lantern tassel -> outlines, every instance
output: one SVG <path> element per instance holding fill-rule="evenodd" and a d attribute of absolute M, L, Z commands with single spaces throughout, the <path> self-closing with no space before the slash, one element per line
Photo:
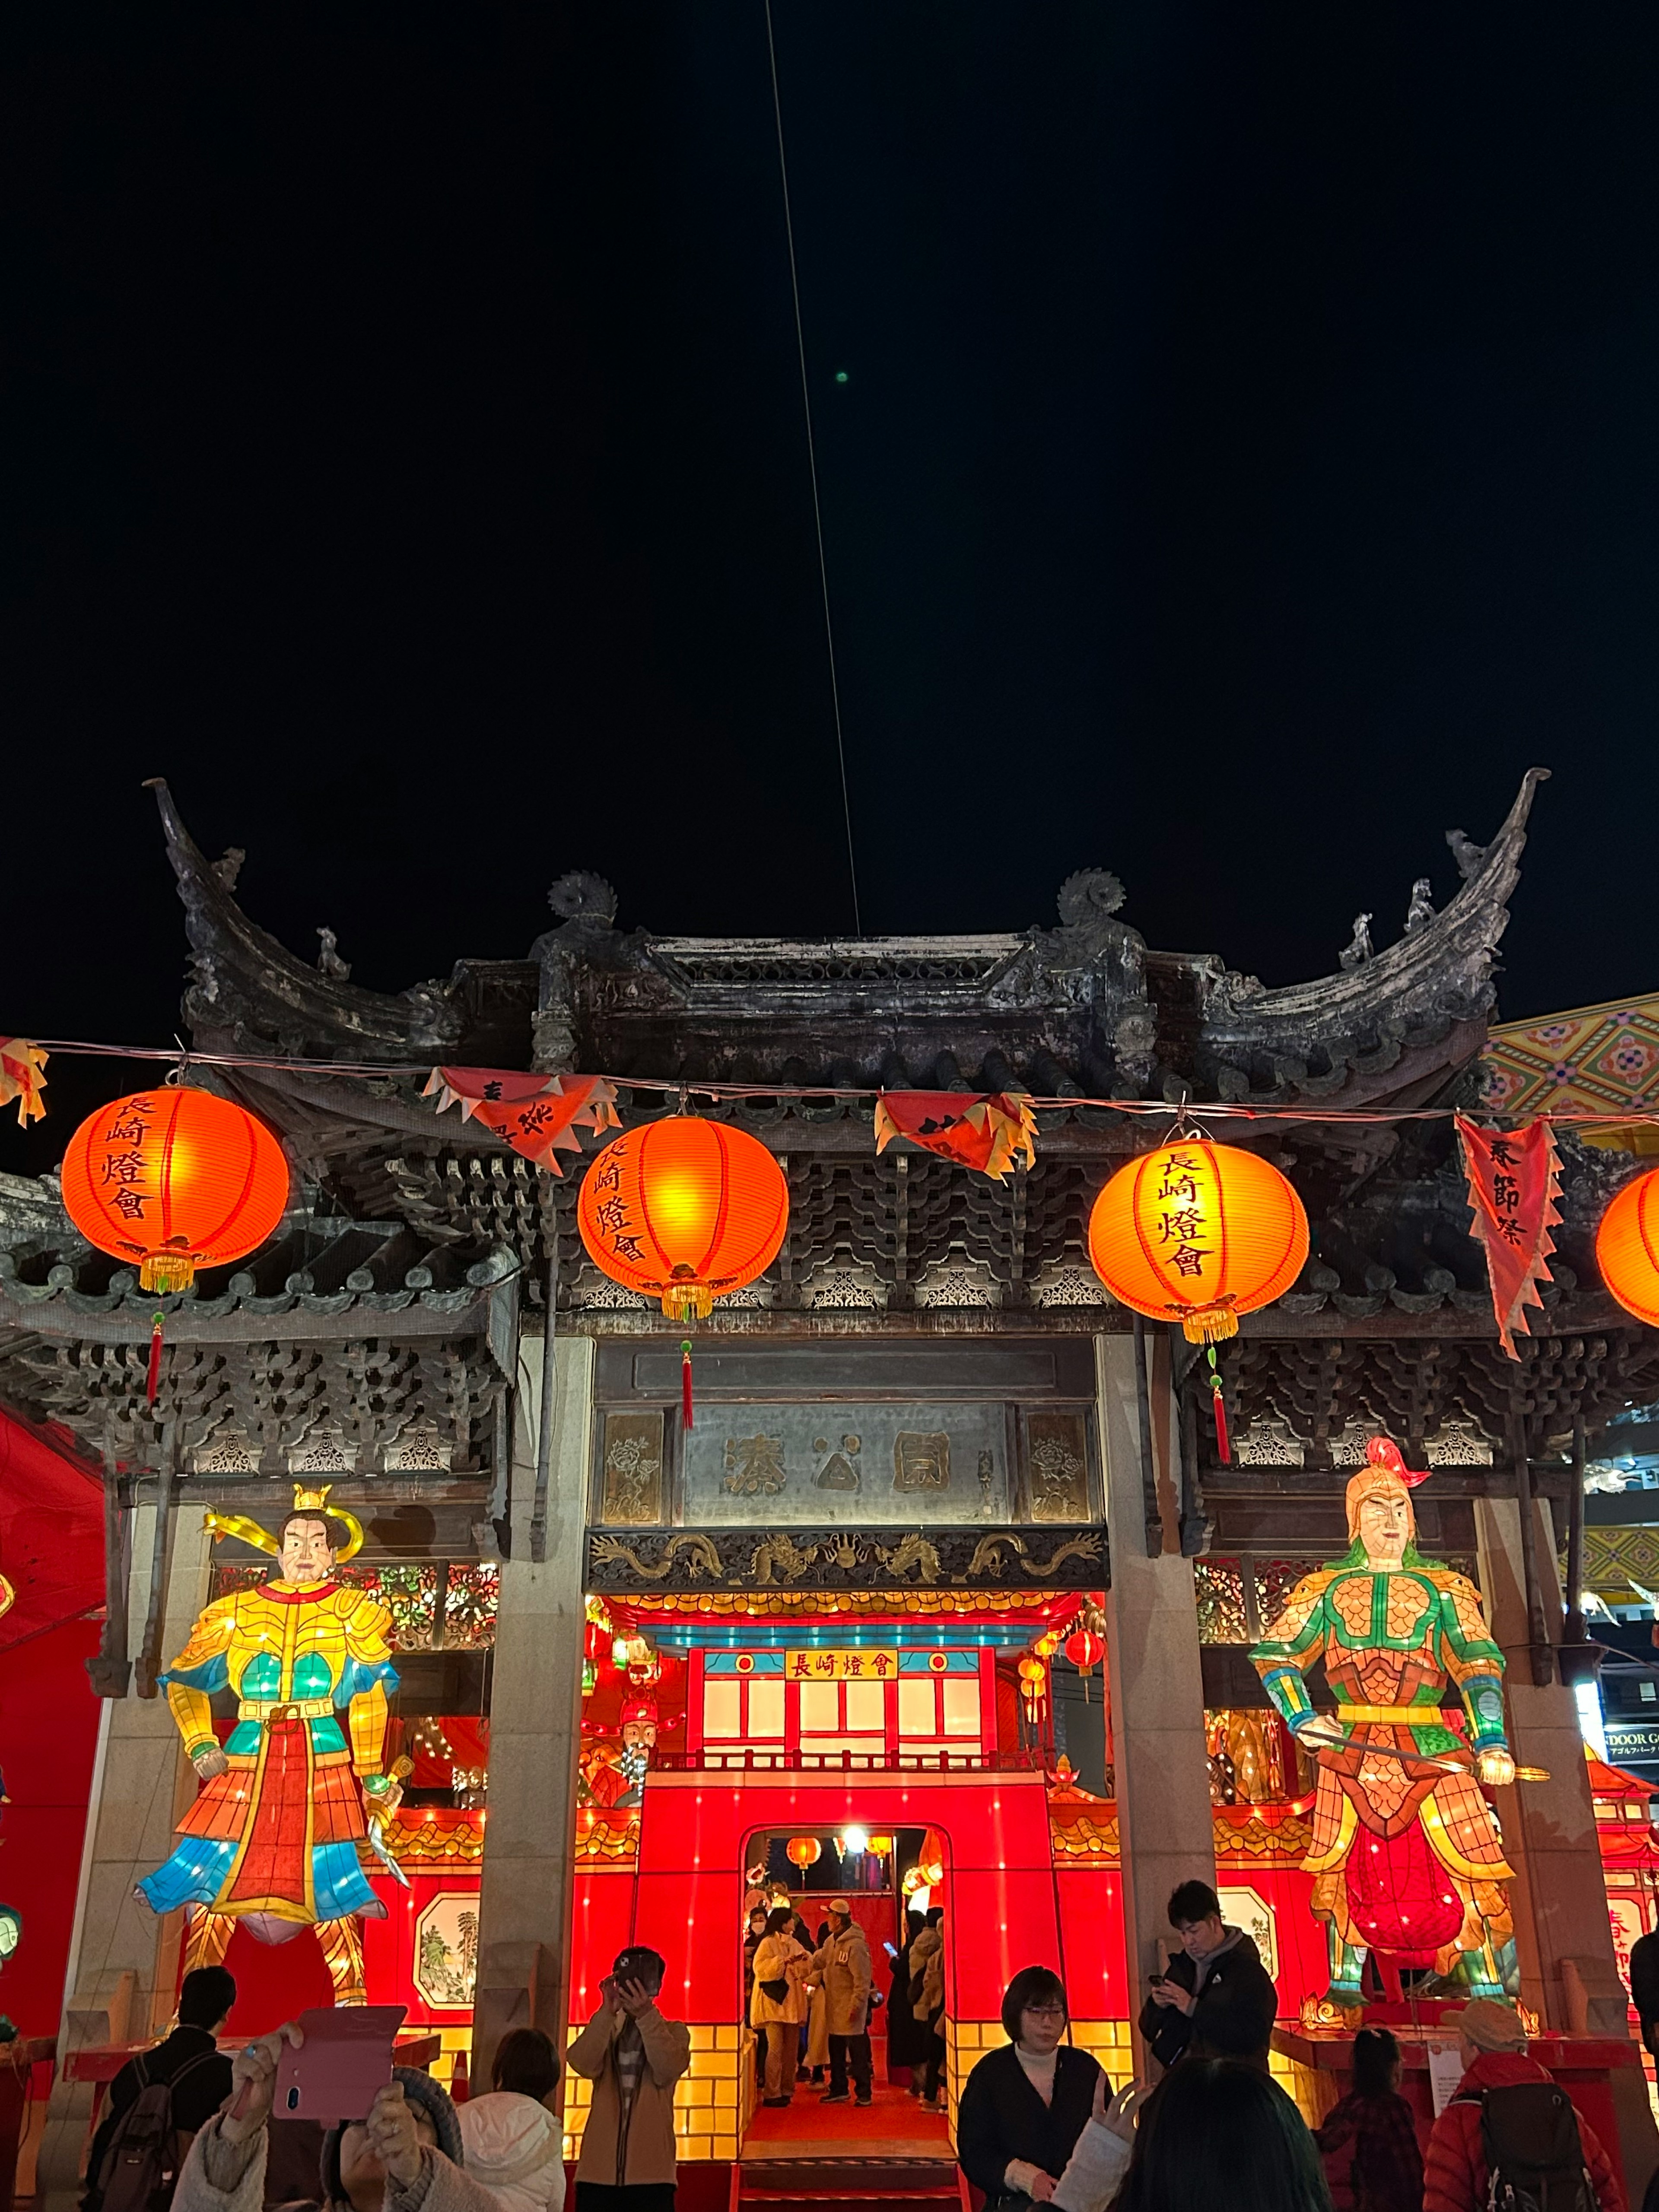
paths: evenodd
<path fill-rule="evenodd" d="M 1231 1464 L 1229 1430 L 1222 1380 L 1212 1346 L 1208 1348 L 1208 1357 L 1211 1370 L 1210 1380 L 1218 1463 L 1225 1467 Z"/>
<path fill-rule="evenodd" d="M 682 1369 L 681 1372 L 683 1428 L 689 1431 L 694 1425 L 692 1367 L 690 1340 L 684 1340 L 682 1343 Z"/>
<path fill-rule="evenodd" d="M 159 1310 L 154 1313 L 148 1363 L 146 1393 L 147 1403 L 154 1406 L 158 1394 L 163 1341 L 164 1314 Z"/>

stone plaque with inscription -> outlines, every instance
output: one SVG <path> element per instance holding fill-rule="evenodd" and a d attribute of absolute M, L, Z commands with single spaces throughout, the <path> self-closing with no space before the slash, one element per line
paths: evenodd
<path fill-rule="evenodd" d="M 682 1438 L 681 1518 L 685 1526 L 728 1527 L 748 1520 L 775 1526 L 1003 1522 L 1012 1516 L 1009 1415 L 1003 1403 L 841 1402 L 828 1405 L 698 1405 L 696 1426 Z"/>

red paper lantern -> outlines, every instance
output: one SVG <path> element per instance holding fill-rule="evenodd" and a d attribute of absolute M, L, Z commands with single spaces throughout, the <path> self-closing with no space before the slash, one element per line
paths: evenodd
<path fill-rule="evenodd" d="M 290 1175 L 280 1143 L 262 1122 L 240 1105 L 198 1088 L 164 1085 L 122 1098 L 88 1116 L 70 1140 L 62 1167 L 62 1197 L 71 1219 L 92 1244 L 115 1257 L 138 1261 L 141 1287 L 157 1294 L 188 1289 L 198 1269 L 239 1260 L 268 1240 L 280 1223 L 289 1200 Z"/>
<path fill-rule="evenodd" d="M 1255 1153 L 1193 1136 L 1170 1142 L 1130 1162 L 1109 1181 L 1092 1209 L 1089 1229 L 1091 1261 L 1103 1284 L 1121 1304 L 1154 1320 L 1179 1320 L 1189 1342 L 1213 1342 L 1237 1334 L 1239 1316 L 1266 1305 L 1289 1289 L 1306 1261 L 1310 1240 L 1307 1214 L 1295 1189 L 1277 1169 Z"/>
<path fill-rule="evenodd" d="M 777 1161 L 762 1143 L 743 1130 L 708 1120 L 678 1115 L 628 1132 L 608 1145 L 589 1167 L 579 1196 L 578 1223 L 584 1245 L 597 1267 L 623 1286 L 659 1301 L 665 1314 L 682 1322 L 707 1317 L 716 1297 L 756 1279 L 781 1246 L 787 1221 L 787 1184 Z"/>
<path fill-rule="evenodd" d="M 1063 1648 L 1066 1656 L 1080 1674 L 1087 1674 L 1103 1658 L 1105 1648 L 1103 1641 L 1093 1630 L 1085 1626 L 1076 1629 L 1066 1640 Z"/>
<path fill-rule="evenodd" d="M 787 1854 L 792 1863 L 803 1872 L 817 1862 L 822 1853 L 822 1844 L 817 1838 L 807 1836 L 799 1836 L 791 1838 L 787 1846 Z"/>
<path fill-rule="evenodd" d="M 1659 1170 L 1651 1170 L 1626 1184 L 1609 1203 L 1597 1231 L 1595 1247 L 1597 1263 L 1606 1287 L 1618 1302 L 1643 1322 L 1659 1328 Z"/>

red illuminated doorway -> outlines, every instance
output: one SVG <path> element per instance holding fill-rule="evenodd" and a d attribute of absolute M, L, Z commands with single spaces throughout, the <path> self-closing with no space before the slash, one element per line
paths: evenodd
<path fill-rule="evenodd" d="M 799 1916 L 796 1933 L 812 1949 L 828 1936 L 831 1904 L 845 1905 L 864 1934 L 871 1955 L 872 2005 L 869 2019 L 872 2087 L 872 2103 L 827 2102 L 831 2091 L 826 1999 L 820 1991 L 802 2033 L 790 2106 L 768 2109 L 756 2100 L 741 2151 L 744 2160 L 938 2160 L 950 2156 L 944 2112 L 925 2109 L 912 2093 L 910 2068 L 890 2063 L 887 2027 L 896 1984 L 894 1962 L 904 1942 L 902 1875 L 917 1861 L 927 1830 L 921 1826 L 880 1828 L 851 1821 L 836 1828 L 792 1825 L 750 1832 L 741 1856 L 747 1899 L 764 1892 L 769 1904 L 787 1903 Z M 753 2057 L 757 2072 L 764 2053 L 757 2038 Z"/>

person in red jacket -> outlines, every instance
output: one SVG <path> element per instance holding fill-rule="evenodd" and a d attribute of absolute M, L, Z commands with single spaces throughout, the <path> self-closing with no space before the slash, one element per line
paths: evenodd
<path fill-rule="evenodd" d="M 1442 2015 L 1441 2027 L 1454 2027 L 1459 2035 L 1464 2073 L 1453 2099 L 1433 2124 L 1425 2160 L 1424 2212 L 1483 2212 L 1487 2202 L 1489 2177 L 1483 2150 L 1481 2092 L 1518 2083 L 1552 2081 L 1546 2069 L 1527 2055 L 1525 2030 L 1516 2013 L 1508 2006 L 1489 1998 L 1474 1998 L 1459 2012 Z M 1607 2153 L 1588 2123 L 1579 2115 L 1579 2131 L 1583 2156 L 1601 2212 L 1627 2212 L 1625 2194 Z"/>

